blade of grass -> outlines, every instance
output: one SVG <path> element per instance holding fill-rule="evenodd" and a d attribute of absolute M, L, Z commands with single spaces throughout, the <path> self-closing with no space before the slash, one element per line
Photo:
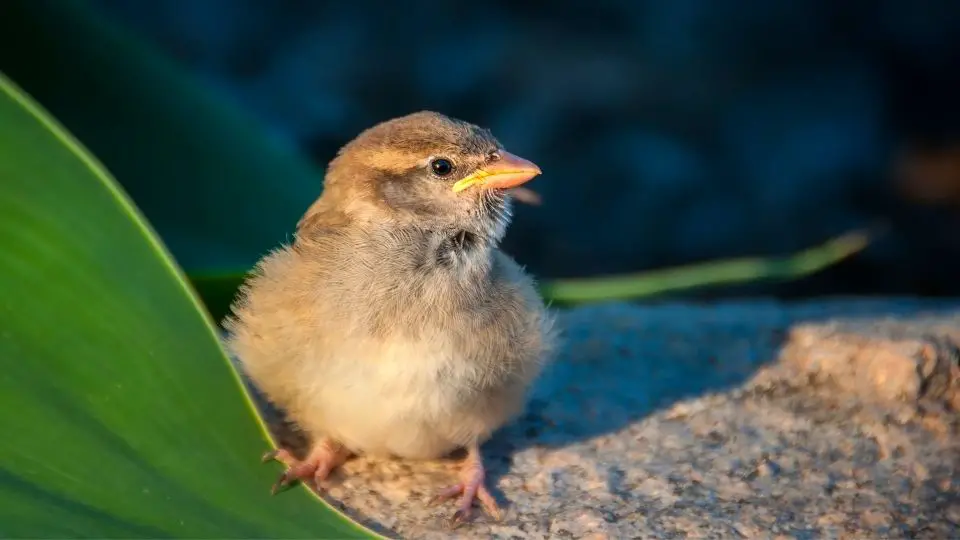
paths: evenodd
<path fill-rule="evenodd" d="M 638 299 L 688 289 L 765 280 L 785 280 L 798 279 L 820 271 L 859 252 L 869 244 L 870 236 L 866 231 L 852 231 L 819 245 L 783 258 L 757 257 L 730 259 L 626 275 L 545 281 L 540 284 L 540 292 L 546 300 L 561 305 Z M 231 302 L 245 276 L 244 272 L 227 270 L 215 271 L 192 271 L 188 277 L 215 318 L 219 320 L 227 313 Z"/>
<path fill-rule="evenodd" d="M 785 257 L 774 258 L 754 257 L 731 259 L 627 275 L 549 281 L 541 285 L 542 294 L 554 303 L 571 304 L 617 300 L 629 300 L 693 288 L 769 280 L 786 280 L 800 278 L 817 272 L 853 255 L 866 247 L 871 239 L 866 231 L 853 231 L 840 236 L 825 243 Z"/>

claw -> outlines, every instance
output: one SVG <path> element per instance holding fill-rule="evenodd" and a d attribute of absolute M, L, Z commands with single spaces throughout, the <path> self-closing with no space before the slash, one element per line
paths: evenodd
<path fill-rule="evenodd" d="M 321 440 L 314 444 L 306 458 L 302 461 L 297 459 L 291 452 L 284 448 L 279 448 L 267 452 L 260 458 L 263 463 L 273 460 L 281 461 L 287 468 L 271 486 L 271 494 L 275 495 L 298 480 L 304 480 L 313 479 L 318 489 L 333 469 L 343 463 L 349 455 L 342 447 L 328 440 Z"/>
<path fill-rule="evenodd" d="M 427 504 L 434 505 L 457 496 L 461 496 L 458 509 L 450 519 L 450 525 L 455 528 L 468 521 L 472 515 L 472 503 L 477 499 L 486 512 L 496 521 L 502 521 L 502 514 L 494 498 L 484 484 L 485 471 L 480 457 L 478 448 L 474 447 L 469 452 L 460 472 L 461 482 L 438 493 Z"/>
<path fill-rule="evenodd" d="M 428 502 L 428 506 L 434 506 L 461 494 L 463 490 L 462 484 L 457 484 L 446 489 L 434 495 Z"/>
<path fill-rule="evenodd" d="M 450 520 L 449 525 L 451 530 L 456 529 L 468 521 L 471 513 L 469 509 L 458 509 L 453 515 Z"/>
<path fill-rule="evenodd" d="M 285 471 L 279 475 L 278 479 L 272 486 L 271 491 L 271 495 L 276 495 L 281 489 L 290 485 L 295 478 L 290 475 L 290 471 Z"/>

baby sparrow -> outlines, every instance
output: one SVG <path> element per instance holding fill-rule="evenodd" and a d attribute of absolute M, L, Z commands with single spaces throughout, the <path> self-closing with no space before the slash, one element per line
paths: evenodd
<path fill-rule="evenodd" d="M 374 125 L 342 148 L 328 166 L 323 193 L 299 221 L 293 244 L 279 248 L 262 259 L 245 282 L 225 322 L 227 345 L 253 383 L 312 439 L 308 455 L 300 461 L 285 447 L 267 453 L 263 459 L 277 459 L 287 466 L 273 490 L 300 479 L 321 482 L 353 453 L 416 459 L 438 459 L 458 449 L 467 449 L 458 484 L 437 494 L 436 501 L 461 496 L 453 522 L 468 520 L 475 498 L 496 520 L 501 517 L 499 507 L 487 489 L 479 446 L 524 408 L 526 392 L 554 348 L 553 319 L 548 315 L 530 277 L 498 247 L 511 217 L 510 190 L 542 173 L 535 164 L 506 152 L 488 130 L 433 112 L 420 112 Z"/>

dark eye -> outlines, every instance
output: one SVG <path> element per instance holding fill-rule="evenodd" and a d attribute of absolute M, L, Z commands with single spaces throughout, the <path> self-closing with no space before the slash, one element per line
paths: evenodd
<path fill-rule="evenodd" d="M 453 170 L 453 165 L 449 160 L 442 158 L 438 158 L 431 161 L 430 165 L 433 173 L 439 176 L 446 176 L 450 174 Z"/>

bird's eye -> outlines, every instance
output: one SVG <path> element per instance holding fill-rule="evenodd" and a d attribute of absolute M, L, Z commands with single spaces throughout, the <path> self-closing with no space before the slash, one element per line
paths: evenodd
<path fill-rule="evenodd" d="M 453 165 L 449 160 L 442 158 L 438 158 L 431 161 L 430 165 L 433 173 L 439 176 L 446 176 L 450 174 L 453 170 Z"/>

